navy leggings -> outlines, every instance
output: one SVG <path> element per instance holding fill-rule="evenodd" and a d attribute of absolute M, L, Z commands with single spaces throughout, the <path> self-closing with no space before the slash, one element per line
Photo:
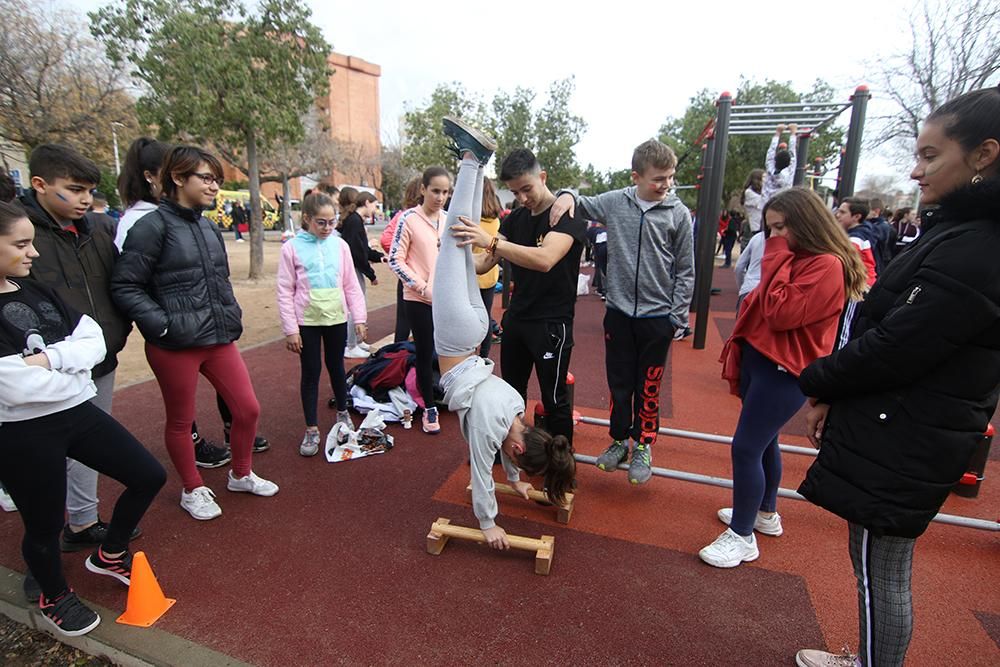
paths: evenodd
<path fill-rule="evenodd" d="M 733 485 L 733 513 L 730 526 L 734 532 L 742 536 L 751 536 L 758 510 L 768 512 L 776 511 L 776 500 L 782 472 L 781 458 L 778 443 L 778 432 L 785 424 L 806 403 L 795 375 L 779 369 L 776 363 L 768 359 L 747 343 L 743 343 L 740 373 L 740 393 L 743 403 L 732 446 Z"/>
<path fill-rule="evenodd" d="M 317 407 L 319 381 L 321 374 L 321 351 L 328 372 L 338 411 L 346 410 L 348 393 L 345 376 L 344 355 L 347 337 L 347 323 L 327 326 L 300 326 L 299 332 L 302 343 L 300 358 L 301 370 L 300 392 L 306 426 L 318 426 Z"/>

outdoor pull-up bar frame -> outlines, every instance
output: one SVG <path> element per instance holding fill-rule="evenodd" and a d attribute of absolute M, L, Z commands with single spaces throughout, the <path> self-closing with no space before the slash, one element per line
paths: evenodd
<path fill-rule="evenodd" d="M 729 136 L 774 133 L 776 125 L 795 123 L 803 129 L 796 139 L 797 159 L 794 168 L 793 184 L 800 185 L 804 182 L 808 161 L 809 139 L 818 129 L 832 121 L 848 108 L 852 110 L 846 145 L 838 177 L 838 197 L 842 199 L 853 194 L 860 153 L 867 103 L 871 96 L 867 86 L 858 86 L 849 102 L 757 104 L 734 106 L 732 96 L 724 91 L 716 102 L 717 112 L 713 130 L 703 148 L 702 171 L 699 177 L 699 195 L 696 216 L 697 221 L 695 290 L 692 310 L 697 313 L 693 343 L 694 349 L 704 349 L 709 323 L 710 300 L 715 260 L 716 232 L 722 199 Z"/>

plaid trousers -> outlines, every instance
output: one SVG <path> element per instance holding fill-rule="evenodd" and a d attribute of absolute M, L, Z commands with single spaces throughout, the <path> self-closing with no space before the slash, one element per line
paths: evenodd
<path fill-rule="evenodd" d="M 912 635 L 913 613 L 911 589 L 912 556 L 916 539 L 890 536 L 875 536 L 861 525 L 849 523 L 849 550 L 857 582 L 859 613 L 860 639 L 858 657 L 864 667 L 901 667 Z"/>

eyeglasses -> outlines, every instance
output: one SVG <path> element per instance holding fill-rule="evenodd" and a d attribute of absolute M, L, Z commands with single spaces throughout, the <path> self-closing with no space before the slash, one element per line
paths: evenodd
<path fill-rule="evenodd" d="M 192 176 L 200 178 L 205 185 L 211 185 L 213 182 L 218 184 L 221 188 L 224 182 L 224 178 L 220 176 L 218 177 L 213 174 L 209 173 L 194 173 L 190 175 Z"/>
<path fill-rule="evenodd" d="M 317 218 L 310 221 L 318 227 L 322 228 L 331 227 L 335 227 L 336 221 L 337 220 L 333 220 Z"/>

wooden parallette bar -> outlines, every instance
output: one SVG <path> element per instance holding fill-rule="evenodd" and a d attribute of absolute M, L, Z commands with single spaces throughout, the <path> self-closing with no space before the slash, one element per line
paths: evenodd
<path fill-rule="evenodd" d="M 427 552 L 433 555 L 439 555 L 451 537 L 486 544 L 486 538 L 481 530 L 459 526 L 451 525 L 450 519 L 440 518 L 432 524 L 431 529 L 427 537 Z M 507 534 L 507 538 L 511 547 L 516 549 L 535 552 L 535 574 L 549 575 L 554 551 L 554 537 L 544 535 L 539 539 L 525 537 Z"/>
<path fill-rule="evenodd" d="M 557 522 L 563 524 L 568 524 L 574 509 L 574 493 L 566 493 L 566 504 L 562 506 L 554 506 L 548 499 L 544 492 L 535 489 L 531 489 L 528 494 L 530 500 L 546 505 L 551 505 L 556 508 L 557 512 L 556 517 Z M 510 485 L 499 483 L 495 483 L 495 493 L 522 498 L 522 496 Z M 465 489 L 471 494 L 472 489 L 471 484 Z"/>

